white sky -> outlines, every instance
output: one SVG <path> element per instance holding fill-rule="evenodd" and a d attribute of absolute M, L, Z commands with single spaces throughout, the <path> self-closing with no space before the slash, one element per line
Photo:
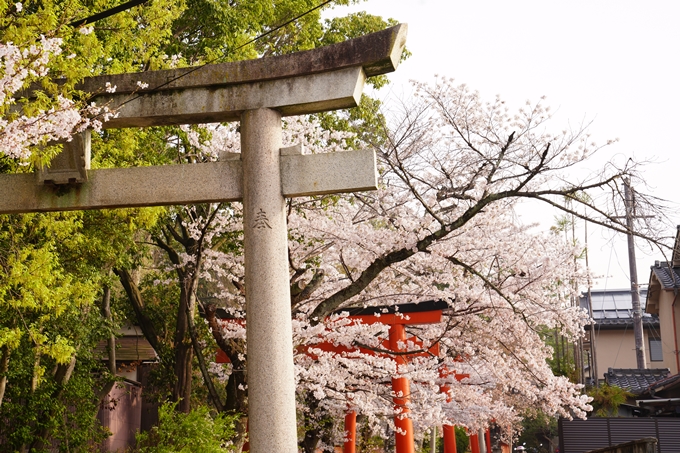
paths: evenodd
<path fill-rule="evenodd" d="M 680 204 L 680 190 L 673 185 L 680 162 L 677 125 L 680 114 L 680 1 L 582 0 L 474 0 L 462 1 L 440 0 L 368 0 L 352 7 L 336 7 L 332 15 L 362 10 L 409 24 L 407 46 L 413 55 L 390 77 L 393 82 L 392 89 L 399 93 L 408 80 L 432 81 L 434 74 L 444 75 L 466 84 L 490 101 L 497 94 L 514 106 L 546 95 L 546 104 L 559 111 L 554 126 L 556 131 L 569 123 L 576 125 L 593 120 L 590 131 L 597 142 L 602 143 L 611 138 L 619 138 L 618 142 L 605 151 L 606 155 L 656 161 L 645 169 L 648 187 L 637 189 Z M 590 266 L 595 274 L 602 275 L 594 287 L 611 289 L 629 287 L 626 239 L 589 227 Z M 639 283 L 648 283 L 649 268 L 660 255 L 639 244 L 637 248 Z"/>

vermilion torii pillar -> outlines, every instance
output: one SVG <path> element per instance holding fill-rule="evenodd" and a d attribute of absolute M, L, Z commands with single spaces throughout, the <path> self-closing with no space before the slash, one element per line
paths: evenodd
<path fill-rule="evenodd" d="M 350 347 L 336 345 L 330 342 L 324 342 L 316 344 L 307 349 L 317 349 L 338 354 L 360 351 L 365 354 L 393 358 L 399 366 L 405 364 L 414 357 L 431 355 L 439 356 L 439 344 L 436 343 L 425 350 L 404 354 L 398 354 L 405 349 L 399 345 L 408 342 L 422 346 L 422 342 L 416 337 L 406 335 L 405 326 L 438 323 L 442 321 L 443 310 L 449 306 L 445 301 L 428 301 L 417 303 L 410 303 L 394 306 L 359 308 L 343 309 L 338 312 L 349 312 L 348 319 L 365 324 L 381 323 L 389 326 L 389 338 L 382 340 L 384 351 L 377 351 L 360 346 Z M 407 377 L 400 376 L 392 379 L 392 388 L 395 395 L 393 399 L 397 413 L 394 419 L 395 426 L 401 432 L 395 433 L 396 453 L 411 453 L 415 452 L 413 424 L 409 417 L 410 383 Z M 345 415 L 345 432 L 346 438 L 343 448 L 343 453 L 356 453 L 356 412 L 350 408 Z M 218 351 L 216 362 L 221 363 L 228 363 L 229 359 L 222 351 Z M 241 321 L 227 317 L 223 322 L 228 323 Z M 310 356 L 315 357 L 315 353 L 307 351 Z M 446 453 L 455 453 L 454 449 Z M 467 377 L 461 375 L 460 379 Z"/>
<path fill-rule="evenodd" d="M 89 137 L 85 134 L 67 145 L 62 155 L 51 168 L 36 175 L 0 175 L 0 213 L 32 212 L 218 202 L 243 200 L 247 335 L 250 451 L 254 453 L 297 453 L 295 397 L 285 201 L 289 197 L 377 189 L 375 157 L 372 151 L 303 155 L 293 148 L 281 149 L 281 120 L 283 116 L 306 114 L 352 107 L 358 104 L 366 77 L 390 72 L 396 69 L 405 44 L 406 26 L 400 25 L 383 31 L 331 46 L 284 56 L 192 68 L 89 78 L 78 88 L 91 93 L 101 93 L 95 100 L 118 110 L 118 116 L 105 124 L 105 128 L 135 127 L 233 121 L 241 121 L 242 158 L 222 162 L 137 168 L 89 170 Z M 115 94 L 104 94 L 107 82 L 118 89 Z"/>
<path fill-rule="evenodd" d="M 349 319 L 358 320 L 365 324 L 381 323 L 389 326 L 389 337 L 386 342 L 388 350 L 395 352 L 394 359 L 399 367 L 408 363 L 410 357 L 427 354 L 425 351 L 411 354 L 399 354 L 404 351 L 403 345 L 408 341 L 418 342 L 418 339 L 407 337 L 406 326 L 411 325 L 429 324 L 442 322 L 443 310 L 449 306 L 445 301 L 430 301 L 426 302 L 403 304 L 397 306 L 373 307 L 344 310 L 349 312 Z M 408 407 L 411 395 L 409 378 L 402 376 L 392 377 L 393 399 L 396 413 L 394 420 L 396 430 L 395 435 L 396 453 L 414 453 L 415 449 L 413 424 L 409 416 L 410 411 Z M 435 355 L 439 355 L 439 343 L 429 349 Z M 345 453 L 353 451 L 354 446 L 346 442 L 345 447 Z M 321 349 L 332 350 L 333 348 L 328 345 L 319 345 Z M 356 428 L 355 423 L 346 428 L 347 432 Z M 350 432 L 350 436 L 354 441 L 355 433 Z M 348 414 L 349 418 L 351 423 L 351 414 Z"/>

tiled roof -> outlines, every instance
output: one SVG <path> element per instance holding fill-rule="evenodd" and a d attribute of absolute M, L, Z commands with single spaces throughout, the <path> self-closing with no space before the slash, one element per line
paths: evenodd
<path fill-rule="evenodd" d="M 675 375 L 669 376 L 656 382 L 650 386 L 648 388 L 644 393 L 646 394 L 650 394 L 650 396 L 654 396 L 655 393 L 674 388 L 680 385 L 680 373 Z"/>
<path fill-rule="evenodd" d="M 141 335 L 139 336 L 123 336 L 116 339 L 116 361 L 128 361 L 132 362 L 141 361 L 155 361 L 157 356 L 154 350 L 148 341 Z M 106 341 L 101 341 L 96 347 L 95 352 L 96 356 L 102 360 L 108 360 L 108 354 L 106 348 Z"/>
<path fill-rule="evenodd" d="M 614 385 L 627 390 L 636 395 L 643 393 L 651 386 L 669 377 L 671 371 L 667 368 L 661 369 L 620 369 L 610 368 L 605 375 L 605 381 L 610 385 Z"/>
<path fill-rule="evenodd" d="M 633 325 L 632 299 L 630 289 L 619 289 L 615 290 L 591 290 L 591 296 L 593 303 L 593 317 L 596 323 L 596 329 L 616 329 L 629 327 Z M 641 288 L 640 293 L 640 303 L 641 303 L 643 327 L 659 327 L 659 317 L 648 313 L 644 313 L 646 302 L 647 290 Z M 583 294 L 580 299 L 580 305 L 584 310 L 588 310 L 588 299 L 587 294 Z"/>
<path fill-rule="evenodd" d="M 603 330 L 631 327 L 633 326 L 633 318 L 632 313 L 629 316 L 616 318 L 603 318 L 595 317 L 595 329 L 605 329 Z M 658 328 L 660 327 L 660 321 L 658 316 L 645 313 L 643 313 L 642 321 L 643 323 L 643 328 L 649 328 L 653 327 Z M 587 324 L 586 329 L 587 330 L 591 327 Z"/>
<path fill-rule="evenodd" d="M 669 268 L 668 263 L 666 262 L 660 262 L 656 261 L 654 266 L 651 267 L 651 270 L 656 277 L 659 281 L 663 289 L 671 289 L 680 288 L 680 268 Z"/>

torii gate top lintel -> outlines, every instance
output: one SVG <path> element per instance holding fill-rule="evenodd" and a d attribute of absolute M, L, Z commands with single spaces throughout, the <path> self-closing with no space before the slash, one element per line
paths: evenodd
<path fill-rule="evenodd" d="M 117 87 L 116 93 L 148 92 L 189 88 L 202 88 L 269 80 L 319 73 L 352 67 L 361 66 L 367 77 L 384 74 L 395 71 L 399 63 L 406 38 L 407 24 L 400 24 L 390 28 L 336 44 L 284 55 L 186 68 L 152 71 L 130 74 L 106 75 L 87 78 L 77 87 L 87 92 L 97 92 L 103 90 L 107 81 Z M 148 88 L 140 90 L 137 81 L 148 83 Z"/>
<path fill-rule="evenodd" d="M 283 116 L 305 114 L 352 107 L 358 104 L 365 78 L 394 71 L 399 63 L 406 40 L 407 24 L 401 24 L 381 31 L 333 45 L 280 56 L 187 68 L 127 74 L 99 76 L 85 79 L 79 88 L 87 92 L 103 93 L 95 98 L 98 104 L 107 103 L 114 109 L 121 107 L 118 116 L 105 123 L 104 128 L 136 127 L 232 121 L 238 121 L 243 111 L 264 107 L 278 110 Z M 114 94 L 105 93 L 106 83 L 117 88 Z M 147 88 L 141 89 L 138 82 Z"/>

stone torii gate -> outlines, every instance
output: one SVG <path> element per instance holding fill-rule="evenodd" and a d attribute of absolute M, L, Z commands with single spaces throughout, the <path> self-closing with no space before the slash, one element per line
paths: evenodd
<path fill-rule="evenodd" d="M 101 93 L 96 99 L 98 104 L 107 103 L 119 112 L 117 117 L 104 124 L 104 128 L 140 127 L 215 122 L 241 121 L 241 157 L 220 162 L 149 167 L 90 170 L 89 134 L 76 137 L 55 160 L 51 168 L 34 175 L 0 175 L 0 213 L 35 212 L 203 203 L 243 200 L 247 332 L 250 451 L 254 453 L 297 453 L 296 418 L 285 198 L 377 189 L 375 156 L 372 151 L 303 155 L 295 147 L 282 149 L 282 117 L 353 107 L 358 104 L 366 77 L 392 72 L 398 65 L 405 43 L 407 27 L 403 24 L 383 31 L 331 46 L 283 56 L 191 68 L 89 78 L 78 88 L 91 93 Z M 104 94 L 106 82 L 117 87 L 116 94 Z M 139 89 L 137 81 L 148 84 L 148 89 Z"/>

